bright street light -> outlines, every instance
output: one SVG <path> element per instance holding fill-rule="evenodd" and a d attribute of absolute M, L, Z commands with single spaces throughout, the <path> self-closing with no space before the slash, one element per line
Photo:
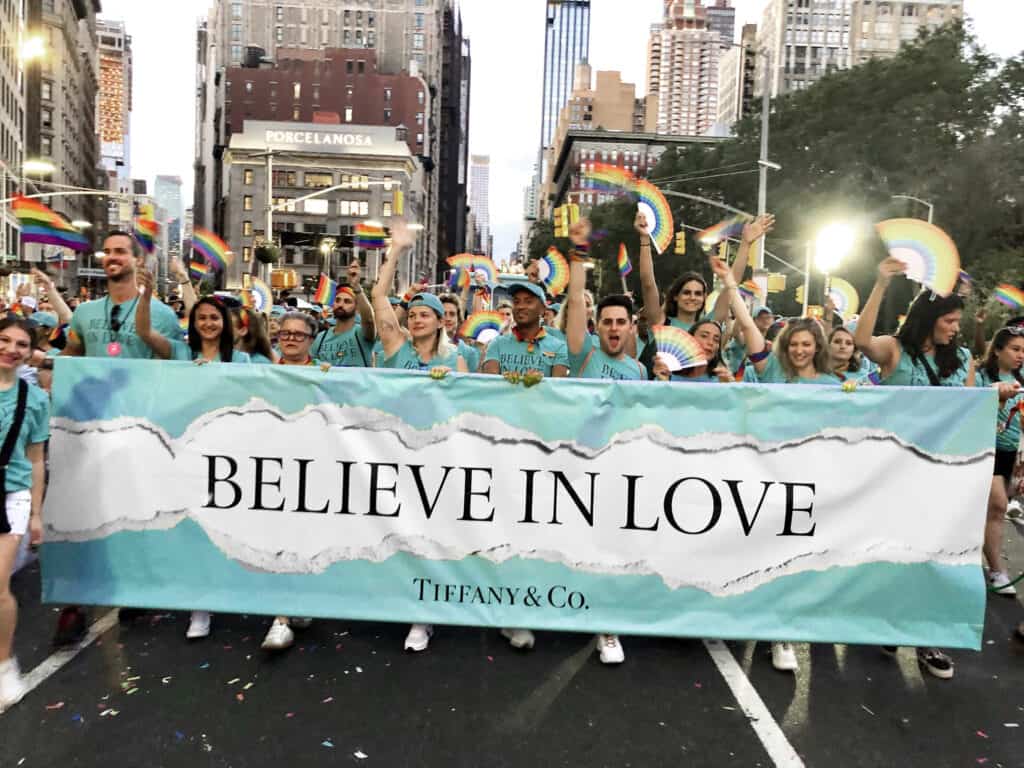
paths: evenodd
<path fill-rule="evenodd" d="M 844 258 L 852 251 L 856 235 L 854 228 L 847 223 L 837 222 L 826 226 L 819 231 L 815 244 L 815 264 L 820 271 L 826 274 L 834 272 Z"/>
<path fill-rule="evenodd" d="M 73 220 L 71 223 L 73 227 L 80 230 L 91 229 L 93 225 L 89 221 L 83 220 Z"/>
<path fill-rule="evenodd" d="M 22 166 L 22 170 L 25 174 L 42 175 L 53 174 L 56 170 L 54 164 L 45 160 L 26 160 Z"/>
<path fill-rule="evenodd" d="M 42 58 L 46 55 L 46 42 L 44 38 L 40 36 L 33 36 L 22 41 L 19 52 L 19 60 L 24 63 Z"/>

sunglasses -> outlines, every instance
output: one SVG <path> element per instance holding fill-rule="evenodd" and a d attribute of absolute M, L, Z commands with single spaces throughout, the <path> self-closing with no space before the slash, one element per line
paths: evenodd
<path fill-rule="evenodd" d="M 122 326 L 122 324 L 119 318 L 121 306 L 116 304 L 110 308 L 110 329 L 115 335 L 119 332 Z"/>

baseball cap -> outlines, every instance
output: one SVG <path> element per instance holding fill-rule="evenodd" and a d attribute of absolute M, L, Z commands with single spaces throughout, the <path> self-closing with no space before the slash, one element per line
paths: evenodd
<path fill-rule="evenodd" d="M 433 310 L 440 318 L 444 318 L 444 308 L 439 298 L 433 294 L 427 293 L 418 293 L 409 301 L 408 308 L 410 309 L 418 305 L 426 306 Z"/>
<path fill-rule="evenodd" d="M 37 302 L 35 298 L 31 296 L 25 296 L 20 299 L 20 302 L 23 307 L 27 307 L 34 310 L 37 308 Z"/>
<path fill-rule="evenodd" d="M 765 305 L 761 305 L 756 308 L 753 314 L 755 318 L 764 313 L 767 313 L 774 316 L 774 312 L 769 307 Z"/>
<path fill-rule="evenodd" d="M 562 303 L 554 302 L 547 306 L 547 309 L 557 314 L 561 309 L 562 305 L 560 304 Z"/>
<path fill-rule="evenodd" d="M 56 328 L 58 325 L 58 319 L 55 314 L 43 311 L 34 313 L 32 319 L 36 324 L 49 328 Z"/>
<path fill-rule="evenodd" d="M 515 295 L 515 293 L 522 291 L 528 291 L 539 299 L 546 307 L 547 303 L 546 296 L 543 289 L 539 286 L 533 283 L 527 282 L 517 282 L 510 286 L 509 291 L 510 295 Z"/>

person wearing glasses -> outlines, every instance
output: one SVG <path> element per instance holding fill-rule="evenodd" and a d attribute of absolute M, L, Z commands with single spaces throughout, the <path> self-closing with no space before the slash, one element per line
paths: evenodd
<path fill-rule="evenodd" d="M 187 351 L 181 339 L 181 331 L 174 310 L 151 296 L 151 290 L 146 295 L 154 332 L 149 343 L 136 333 L 136 314 L 141 299 L 139 282 L 147 279 L 142 263 L 142 254 L 132 235 L 122 231 L 112 231 L 103 242 L 103 269 L 107 279 L 108 295 L 101 299 L 86 301 L 78 305 L 73 312 L 62 355 L 130 359 L 157 359 L 161 356 L 150 343 L 153 339 L 160 338 L 167 346 L 159 345 L 172 357 L 187 359 Z M 75 643 L 86 634 L 88 618 L 79 606 L 69 606 L 61 612 L 53 642 L 58 647 Z M 128 621 L 140 612 L 130 609 L 121 609 L 121 619 Z M 152 282 L 149 276 L 147 284 L 151 287 Z"/>
<path fill-rule="evenodd" d="M 63 355 L 131 359 L 152 359 L 161 357 L 151 344 L 137 335 L 135 317 L 140 299 L 139 282 L 146 279 L 141 263 L 141 251 L 130 233 L 115 231 L 109 234 L 103 244 L 103 269 L 107 279 L 108 294 L 105 298 L 84 302 L 78 306 L 73 314 Z M 150 290 L 148 298 L 153 332 L 168 342 L 169 356 L 187 359 L 177 317 L 172 309 L 155 298 Z"/>
<path fill-rule="evenodd" d="M 1024 364 L 1024 326 L 1007 326 L 999 330 L 989 345 L 985 358 L 976 375 L 976 385 L 997 388 L 1000 406 L 997 417 L 996 452 L 993 477 L 989 497 L 983 551 L 989 566 L 989 584 L 991 589 L 1001 595 L 1014 597 L 1016 590 L 1003 566 L 1002 551 L 1003 530 L 1008 504 L 1008 492 L 1021 437 L 1021 421 L 1024 404 L 1024 378 L 1021 371 Z"/>
<path fill-rule="evenodd" d="M 861 313 L 854 335 L 856 346 L 867 358 L 879 366 L 880 384 L 894 386 L 975 386 L 975 365 L 969 351 L 957 344 L 963 312 L 963 299 L 955 292 L 948 296 L 939 296 L 926 289 L 921 291 L 908 310 L 906 320 L 895 335 L 873 336 L 880 308 L 891 279 L 907 270 L 906 264 L 891 256 L 879 263 L 875 285 Z M 936 648 L 917 648 L 918 665 L 937 679 L 951 679 L 954 675 L 954 663 L 948 655 Z M 898 648 L 884 645 L 883 652 L 895 656 Z"/>

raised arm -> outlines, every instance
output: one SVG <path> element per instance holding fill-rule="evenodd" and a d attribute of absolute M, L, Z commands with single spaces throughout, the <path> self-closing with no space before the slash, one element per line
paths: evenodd
<path fill-rule="evenodd" d="M 47 296 L 50 303 L 53 307 L 57 316 L 59 325 L 65 325 L 70 323 L 72 312 L 57 289 L 51 277 L 37 268 L 33 268 L 31 272 L 37 284 L 46 290 Z"/>
<path fill-rule="evenodd" d="M 180 259 L 175 258 L 170 260 L 168 264 L 168 268 L 178 285 L 183 303 L 184 312 L 187 317 L 190 313 L 192 308 L 199 299 L 190 280 L 188 273 Z"/>
<path fill-rule="evenodd" d="M 987 347 L 987 340 L 985 330 L 985 322 L 987 318 L 987 312 L 984 308 L 980 308 L 975 315 L 974 337 L 972 349 L 972 353 L 980 358 L 985 354 Z"/>
<path fill-rule="evenodd" d="M 153 293 L 153 275 L 147 270 L 143 270 L 138 273 L 140 295 L 137 302 L 135 316 L 136 334 L 153 352 L 157 358 L 166 360 L 171 358 L 172 349 L 170 341 L 158 332 L 154 330 L 152 324 L 151 301 Z"/>
<path fill-rule="evenodd" d="M 395 354 L 406 338 L 399 324 L 388 297 L 394 278 L 399 258 L 414 243 L 414 237 L 403 220 L 397 219 L 392 222 L 391 244 L 382 261 L 377 280 L 372 289 L 373 310 L 377 323 L 377 328 L 386 358 Z"/>
<path fill-rule="evenodd" d="M 575 259 L 570 263 L 570 278 L 565 308 L 566 314 L 566 342 L 569 353 L 574 355 L 581 353 L 587 333 L 587 322 L 584 293 L 586 278 L 586 272 L 583 260 Z M 570 238 L 574 245 L 582 245 L 588 242 L 591 230 L 590 222 L 586 218 L 582 218 L 570 227 Z"/>
<path fill-rule="evenodd" d="M 665 321 L 664 313 L 655 276 L 651 248 L 651 240 L 648 222 L 644 214 L 637 212 L 634 222 L 634 228 L 639 235 L 639 272 L 641 287 L 641 291 L 645 312 L 649 325 L 662 325 Z"/>
<path fill-rule="evenodd" d="M 762 214 L 744 226 L 738 251 L 731 267 L 731 272 L 737 284 L 742 282 L 748 263 L 751 246 L 771 232 L 775 224 L 775 217 L 771 214 Z M 717 322 L 722 322 L 727 319 L 730 302 L 724 295 L 720 295 L 712 310 L 712 318 Z"/>
<path fill-rule="evenodd" d="M 742 334 L 747 347 L 748 356 L 758 356 L 765 350 L 765 338 L 757 327 L 737 289 L 737 281 L 729 267 L 716 257 L 712 256 L 709 260 L 712 271 L 722 282 L 722 295 L 726 297 L 734 317 L 734 324 Z M 767 358 L 754 363 L 756 370 L 761 373 L 767 363 Z"/>
<path fill-rule="evenodd" d="M 373 341 L 376 337 L 375 317 L 373 307 L 367 299 L 363 288 L 361 264 L 356 260 L 349 264 L 347 270 L 348 283 L 354 294 L 356 302 L 356 309 L 360 316 L 362 332 L 366 340 Z"/>
<path fill-rule="evenodd" d="M 859 350 L 882 369 L 883 377 L 889 374 L 898 364 L 901 352 L 898 341 L 893 336 L 873 336 L 879 312 L 885 293 L 894 276 L 905 272 L 906 264 L 893 257 L 888 257 L 879 264 L 877 278 L 868 300 L 862 308 L 854 334 L 854 342 Z"/>

